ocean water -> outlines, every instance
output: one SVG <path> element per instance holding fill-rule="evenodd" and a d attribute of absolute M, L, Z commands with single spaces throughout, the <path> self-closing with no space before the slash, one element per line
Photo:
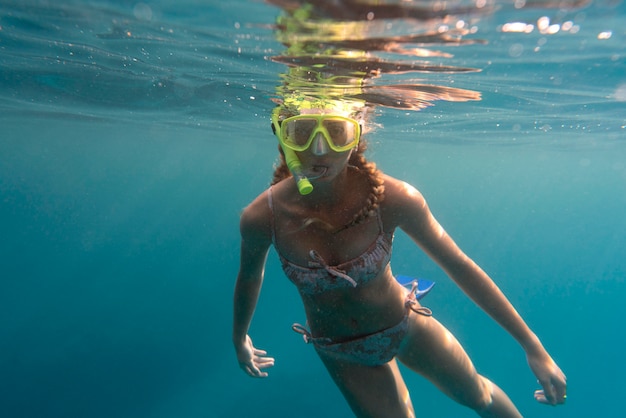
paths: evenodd
<path fill-rule="evenodd" d="M 81 418 L 350 417 L 351 413 L 310 346 L 289 330 L 291 323 L 305 319 L 296 290 L 283 275 L 273 251 L 268 260 L 264 286 L 251 331 L 255 343 L 277 359 L 268 379 L 252 380 L 239 370 L 231 343 L 232 292 L 238 267 L 238 219 L 243 207 L 268 185 L 277 154 L 268 119 L 284 65 L 268 59 L 284 50 L 272 28 L 281 9 L 261 1 L 68 1 L 2 0 L 0 12 L 0 416 L 10 418 Z M 480 92 L 481 101 L 457 102 L 439 101 L 420 111 L 378 108 L 376 129 L 370 136 L 370 156 L 385 172 L 411 182 L 423 192 L 436 216 L 463 249 L 488 271 L 518 309 L 568 376 L 568 405 L 556 408 L 536 404 L 532 395 L 537 386 L 519 346 L 472 303 L 403 234 L 397 233 L 392 264 L 396 273 L 427 277 L 438 282 L 425 304 L 460 339 L 480 371 L 504 388 L 526 417 L 623 417 L 624 382 L 626 243 L 626 2 L 615 0 L 581 2 L 478 2 L 496 8 L 467 19 L 468 38 L 487 41 L 468 45 L 436 46 L 453 56 L 436 62 L 481 70 L 464 74 L 428 73 L 409 76 L 416 82 L 439 84 Z M 418 417 L 469 418 L 473 413 L 453 403 L 420 377 L 404 371 Z"/>

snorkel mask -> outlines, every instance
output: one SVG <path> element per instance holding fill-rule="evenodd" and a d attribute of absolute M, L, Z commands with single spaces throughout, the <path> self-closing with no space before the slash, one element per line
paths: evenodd
<path fill-rule="evenodd" d="M 361 126 L 356 120 L 347 116 L 353 114 L 363 106 L 364 102 L 345 101 L 325 99 L 314 99 L 300 95 L 292 95 L 284 100 L 282 104 L 273 110 L 271 118 L 272 128 L 279 141 L 288 168 L 294 177 L 301 196 L 309 194 L 313 191 L 313 185 L 303 170 L 302 165 L 295 152 L 309 149 L 316 135 L 322 134 L 328 146 L 335 152 L 344 152 L 354 148 L 358 145 L 361 133 Z M 316 111 L 328 112 L 326 114 L 312 113 Z M 297 116 L 284 117 L 288 115 L 295 115 Z"/>

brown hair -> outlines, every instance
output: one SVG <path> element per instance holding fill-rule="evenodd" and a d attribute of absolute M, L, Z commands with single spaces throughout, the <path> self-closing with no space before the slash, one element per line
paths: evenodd
<path fill-rule="evenodd" d="M 334 232 L 336 233 L 361 223 L 369 217 L 375 215 L 384 197 L 384 183 L 382 173 L 377 167 L 375 163 L 367 160 L 365 156 L 365 152 L 367 148 L 367 143 L 362 137 L 356 150 L 352 152 L 348 164 L 355 168 L 367 178 L 370 186 L 370 192 L 366 201 L 362 209 L 354 215 L 353 219 L 345 225 Z M 279 146 L 280 156 L 279 164 L 275 166 L 273 177 L 271 184 L 273 185 L 291 176 L 291 173 L 287 167 L 282 149 Z"/>

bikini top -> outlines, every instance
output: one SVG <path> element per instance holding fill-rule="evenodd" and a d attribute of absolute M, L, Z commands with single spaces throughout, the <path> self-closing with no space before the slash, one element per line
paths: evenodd
<path fill-rule="evenodd" d="M 268 202 L 272 216 L 271 220 L 272 242 L 278 253 L 284 273 L 303 295 L 315 295 L 329 290 L 355 287 L 374 279 L 387 266 L 391 257 L 393 234 L 384 232 L 380 213 L 377 209 L 377 219 L 379 227 L 379 234 L 373 243 L 359 256 L 335 266 L 328 265 L 320 255 L 314 250 L 310 250 L 309 255 L 311 259 L 306 267 L 291 262 L 281 255 L 276 246 L 275 219 L 272 198 L 272 191 L 271 186 L 268 192 Z"/>

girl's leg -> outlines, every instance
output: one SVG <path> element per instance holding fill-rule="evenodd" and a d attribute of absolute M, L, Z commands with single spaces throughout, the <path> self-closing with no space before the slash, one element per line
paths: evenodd
<path fill-rule="evenodd" d="M 477 373 L 471 361 L 459 342 L 444 326 L 432 317 L 411 314 L 408 334 L 403 342 L 398 358 L 403 364 L 427 378 L 443 392 L 456 401 L 475 410 L 482 417 L 520 418 L 521 414 L 503 391 L 487 379 Z"/>
<path fill-rule="evenodd" d="M 403 380 L 395 360 L 380 366 L 371 367 L 337 360 L 320 353 L 320 357 L 338 387 L 347 401 L 355 415 L 360 418 L 415 418 L 414 413 L 408 390 Z"/>

